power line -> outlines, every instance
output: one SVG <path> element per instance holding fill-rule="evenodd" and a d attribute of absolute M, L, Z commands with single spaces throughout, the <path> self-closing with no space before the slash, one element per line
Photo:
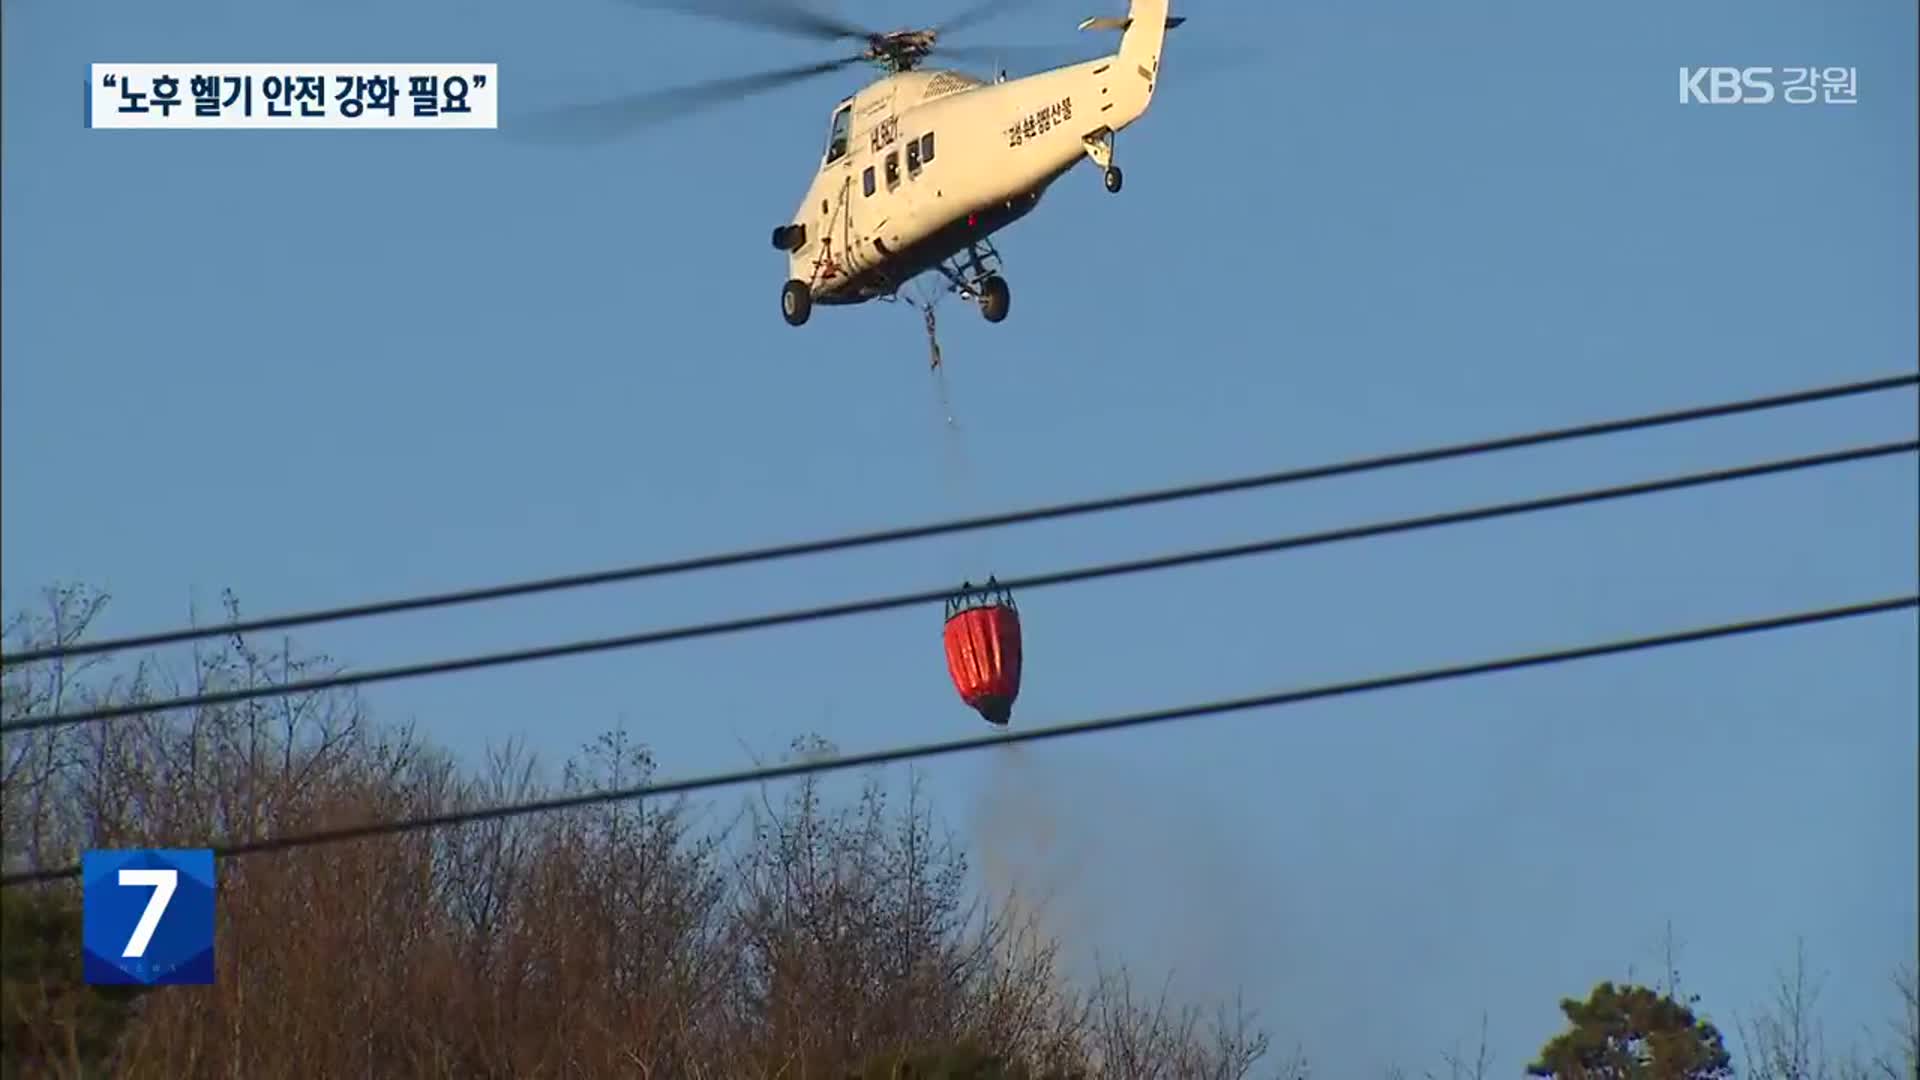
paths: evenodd
<path fill-rule="evenodd" d="M 9 665 L 179 643 L 194 640 L 488 601 L 904 541 L 1308 481 L 1767 410 L 1901 388 L 1920 384 L 1920 373 L 1900 375 L 1529 433 L 1288 470 L 1026 509 L 611 569 L 401 598 L 326 609 L 28 650 L 1 659 Z"/>
<path fill-rule="evenodd" d="M 1865 603 L 1781 615 L 1628 639 L 1258 695 L 1008 732 L 713 774 L 675 781 L 322 830 L 214 848 L 217 856 L 228 858 L 571 809 L 600 804 L 676 794 L 960 753 L 1001 744 L 1031 742 L 1298 703 L 1545 666 L 1855 618 L 1920 606 L 1920 593 Z M 82 868 L 74 865 L 55 870 L 33 870 L 0 877 L 0 887 L 75 877 Z"/>
<path fill-rule="evenodd" d="M 270 685 L 237 688 L 146 702 L 132 702 L 2 723 L 0 732 L 50 728 L 130 716 L 488 668 L 883 611 L 943 601 L 952 594 L 947 588 L 612 637 L 427 662 Z M 1066 570 L 1006 580 L 1006 588 L 1020 590 L 1132 574 L 1542 511 L 1841 464 L 1920 450 L 1920 440 L 1907 440 L 1628 484 L 1239 544 Z"/>

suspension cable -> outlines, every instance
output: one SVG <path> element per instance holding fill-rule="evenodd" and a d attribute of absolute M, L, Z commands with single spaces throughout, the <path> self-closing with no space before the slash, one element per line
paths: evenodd
<path fill-rule="evenodd" d="M 1770 410 L 1909 387 L 1920 382 L 1920 372 L 1475 441 L 1367 457 L 1320 465 L 941 521 L 553 577 L 368 602 L 359 604 L 25 650 L 0 658 L 0 664 L 13 665 L 160 646 L 210 638 L 470 604 L 933 537 L 1330 478 Z"/>
<path fill-rule="evenodd" d="M 129 702 L 2 723 L 0 732 L 51 728 L 116 718 L 525 663 L 882 611 L 939 602 L 951 595 L 951 587 L 825 606 L 498 653 L 467 656 L 275 684 L 244 687 L 149 701 Z M 1014 591 L 1166 569 L 1524 514 L 1842 464 L 1920 450 L 1920 440 L 1909 440 L 1601 488 L 1226 546 L 1071 569 L 1007 580 L 1001 584 Z"/>

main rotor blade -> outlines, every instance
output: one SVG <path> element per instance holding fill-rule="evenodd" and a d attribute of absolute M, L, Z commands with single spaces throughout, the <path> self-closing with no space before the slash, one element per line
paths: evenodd
<path fill-rule="evenodd" d="M 1036 44 L 1006 46 L 974 45 L 949 46 L 938 43 L 932 51 L 941 57 L 991 63 L 1015 76 L 1024 71 L 1061 67 L 1097 59 L 1112 49 L 1101 51 L 1098 47 Z M 1175 81 L 1180 85 L 1267 60 L 1267 51 L 1242 43 L 1208 42 L 1182 43 L 1170 51 L 1163 63 L 1173 68 Z"/>
<path fill-rule="evenodd" d="M 730 103 L 859 63 L 864 57 L 854 56 L 802 66 L 732 77 L 625 96 L 597 103 L 564 107 L 536 114 L 534 137 L 598 139 L 610 138 L 718 105 Z"/>
<path fill-rule="evenodd" d="M 873 36 L 870 31 L 840 19 L 817 12 L 794 0 L 628 0 L 633 3 L 721 21 L 781 31 L 796 36 L 824 41 L 847 39 L 865 40 Z"/>

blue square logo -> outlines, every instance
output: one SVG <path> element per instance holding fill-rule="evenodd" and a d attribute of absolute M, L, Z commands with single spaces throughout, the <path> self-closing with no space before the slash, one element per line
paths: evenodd
<path fill-rule="evenodd" d="M 83 854 L 83 970 L 86 983 L 152 985 L 214 983 L 215 887 L 214 855 L 210 849 L 174 850 L 93 850 Z"/>

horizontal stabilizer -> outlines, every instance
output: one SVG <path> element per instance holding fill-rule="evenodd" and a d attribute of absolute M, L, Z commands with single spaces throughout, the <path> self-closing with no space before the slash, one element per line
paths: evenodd
<path fill-rule="evenodd" d="M 1100 30 L 1125 31 L 1132 23 L 1131 17 L 1094 17 L 1084 20 L 1077 28 L 1083 31 Z M 1185 22 L 1185 16 L 1169 16 L 1166 20 L 1166 27 L 1171 30 Z"/>

